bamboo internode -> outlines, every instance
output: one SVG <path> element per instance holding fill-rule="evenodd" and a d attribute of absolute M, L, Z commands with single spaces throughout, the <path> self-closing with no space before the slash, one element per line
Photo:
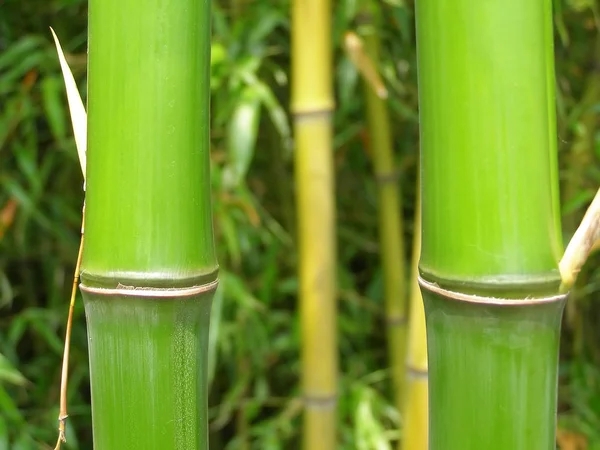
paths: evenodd
<path fill-rule="evenodd" d="M 209 127 L 210 12 L 209 2 L 147 0 L 89 0 L 89 45 L 86 225 L 81 274 L 81 284 L 88 327 L 94 444 L 97 449 L 164 450 L 208 450 L 207 372 L 208 333 L 212 296 L 217 284 L 218 268 L 214 250 L 210 194 Z"/>
<path fill-rule="evenodd" d="M 295 151 L 295 178 L 298 221 L 299 293 L 302 345 L 302 389 L 305 402 L 303 448 L 307 450 L 336 450 L 336 416 L 338 364 L 336 331 L 336 249 L 334 179 L 331 112 L 334 106 L 332 83 L 331 26 L 331 3 L 327 0 L 294 0 L 292 8 L 292 80 L 291 107 L 294 119 Z"/>
<path fill-rule="evenodd" d="M 421 156 L 422 250 L 419 264 L 427 327 L 430 411 L 429 450 L 549 450 L 555 447 L 557 372 L 560 328 L 565 296 L 558 293 L 561 281 L 558 265 L 562 252 L 558 187 L 552 18 L 552 1 L 492 0 L 480 3 L 468 0 L 416 0 Z"/>

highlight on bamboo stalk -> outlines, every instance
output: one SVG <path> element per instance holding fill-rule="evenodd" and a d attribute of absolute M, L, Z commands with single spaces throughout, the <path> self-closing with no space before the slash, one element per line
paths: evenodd
<path fill-rule="evenodd" d="M 87 116 L 73 76 L 57 36 L 52 28 L 50 28 L 56 47 L 67 94 L 69 110 L 80 164 L 84 181 L 83 189 L 85 193 L 86 161 Z M 84 233 L 84 211 L 82 215 L 81 235 L 77 259 L 75 267 L 67 320 L 61 374 L 60 398 L 58 438 L 54 450 L 59 450 L 62 442 L 66 442 L 66 419 L 68 418 L 67 403 L 68 373 L 68 366 L 73 315 L 83 249 Z"/>
<path fill-rule="evenodd" d="M 561 291 L 568 291 L 575 283 L 577 276 L 589 255 L 600 242 L 600 188 L 596 194 L 585 215 L 580 225 L 577 229 L 567 247 L 559 265 L 562 282 Z"/>
<path fill-rule="evenodd" d="M 331 0 L 293 0 L 292 5 L 292 30 L 291 107 L 294 124 L 295 151 L 294 156 L 297 208 L 299 300 L 302 345 L 301 354 L 301 382 L 304 407 L 302 448 L 306 450 L 337 450 L 337 419 L 338 359 L 336 313 L 337 309 L 335 209 L 332 118 L 334 107 L 331 38 Z"/>

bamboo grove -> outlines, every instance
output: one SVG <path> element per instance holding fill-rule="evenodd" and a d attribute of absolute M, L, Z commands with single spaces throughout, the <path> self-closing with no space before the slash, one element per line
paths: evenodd
<path fill-rule="evenodd" d="M 395 446 L 404 450 L 456 450 L 482 449 L 549 450 L 555 448 L 560 331 L 566 299 L 578 273 L 599 237 L 600 199 L 595 199 L 569 246 L 563 250 L 558 183 L 556 85 L 551 1 L 492 0 L 476 4 L 469 0 L 415 0 L 420 145 L 412 249 L 407 252 L 403 197 L 393 142 L 402 139 L 389 114 L 389 93 L 381 72 L 380 28 L 384 19 L 379 1 L 363 0 L 357 9 L 355 27 L 344 32 L 346 55 L 362 78 L 369 155 L 377 194 L 379 253 L 383 279 L 389 384 L 386 394 L 401 418 Z M 82 291 L 87 325 L 94 449 L 209 449 L 208 364 L 211 305 L 218 283 L 211 194 L 210 133 L 211 4 L 207 1 L 89 0 L 87 114 L 74 89 L 75 84 L 57 39 L 84 179 L 85 201 L 81 243 L 69 312 L 61 380 L 58 450 L 65 440 L 69 345 L 76 287 Z M 339 383 L 338 328 L 338 266 L 334 100 L 333 6 L 329 0 L 293 0 L 289 11 L 291 24 L 290 115 L 293 125 L 297 263 L 297 306 L 300 336 L 298 380 L 303 414 L 301 447 L 307 450 L 340 449 L 339 399 L 346 394 Z M 235 1 L 235 17 L 242 19 L 244 3 Z M 252 449 L 248 436 L 239 445 Z M 594 78 L 587 90 L 595 95 Z"/>

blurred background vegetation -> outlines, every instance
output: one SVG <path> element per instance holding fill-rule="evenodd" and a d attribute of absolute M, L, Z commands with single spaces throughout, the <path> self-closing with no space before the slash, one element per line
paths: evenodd
<path fill-rule="evenodd" d="M 214 218 L 222 280 L 213 308 L 210 363 L 212 449 L 295 449 L 300 435 L 299 362 L 293 168 L 289 108 L 289 0 L 213 0 L 212 89 L 212 171 Z M 61 360 L 69 293 L 79 240 L 82 183 L 59 66 L 48 27 L 56 28 L 84 97 L 86 81 L 86 0 L 4 0 L 0 2 L 0 449 L 49 449 L 56 436 Z M 358 0 L 335 1 L 333 37 L 336 101 L 335 126 L 339 259 L 339 340 L 341 360 L 340 449 L 391 449 L 401 433 L 402 418 L 392 405 L 387 364 L 382 284 L 377 235 L 376 192 L 360 77 L 342 49 L 344 33 L 357 30 Z M 596 0 L 555 0 L 555 18 L 561 186 L 565 243 L 570 237 L 600 183 L 600 7 Z M 559 394 L 559 442 L 563 450 L 600 448 L 600 305 L 595 301 L 600 291 L 600 255 L 593 256 L 583 272 L 565 314 L 561 355 L 561 384 Z M 383 46 L 383 60 L 379 68 L 390 93 L 389 104 L 398 166 L 401 171 L 406 240 L 412 239 L 418 136 L 418 123 L 413 6 L 412 0 L 381 0 L 385 21 L 379 31 Z M 84 308 L 77 302 L 70 363 L 68 449 L 92 449 Z"/>

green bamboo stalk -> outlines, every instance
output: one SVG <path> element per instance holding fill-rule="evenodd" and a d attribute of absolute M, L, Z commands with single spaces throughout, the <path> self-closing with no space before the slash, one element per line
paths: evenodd
<path fill-rule="evenodd" d="M 157 449 L 208 450 L 207 423 L 207 341 L 212 294 L 217 282 L 217 265 L 214 249 L 211 214 L 209 168 L 209 106 L 210 2 L 147 0 L 89 0 L 88 156 L 85 221 L 86 225 L 81 277 L 88 330 L 95 449 Z"/>
<path fill-rule="evenodd" d="M 555 448 L 557 365 L 560 325 L 565 296 L 558 294 L 561 281 L 557 266 L 562 252 L 558 195 L 551 0 L 526 1 L 518 0 L 416 0 L 421 137 L 422 225 L 421 283 L 427 320 L 430 410 L 430 450 L 464 450 L 546 450 Z"/>
<path fill-rule="evenodd" d="M 364 80 L 363 85 L 366 103 L 366 113 L 374 167 L 375 177 L 378 184 L 378 206 L 380 253 L 382 262 L 389 356 L 396 409 L 404 411 L 405 372 L 407 329 L 407 298 L 404 233 L 401 212 L 402 205 L 398 171 L 395 166 L 389 116 L 386 100 L 379 95 L 369 81 Z M 378 65 L 380 58 L 380 45 L 378 31 L 381 20 L 381 10 L 376 2 L 369 1 L 365 3 L 360 16 L 364 39 L 366 54 L 374 64 Z"/>
<path fill-rule="evenodd" d="M 332 145 L 332 113 L 334 106 L 332 82 L 331 27 L 331 4 L 329 0 L 293 0 L 292 5 L 292 78 L 291 107 L 294 119 L 296 200 L 298 221 L 299 296 L 302 343 L 302 389 L 304 404 L 303 448 L 307 450 L 336 450 L 336 419 L 338 363 L 336 329 L 336 254 L 334 172 Z"/>

